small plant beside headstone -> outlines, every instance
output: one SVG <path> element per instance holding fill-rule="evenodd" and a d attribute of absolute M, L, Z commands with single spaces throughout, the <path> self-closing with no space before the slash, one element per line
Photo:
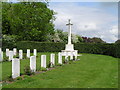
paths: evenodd
<path fill-rule="evenodd" d="M 5 56 L 3 58 L 3 62 L 4 62 L 8 61 L 9 57 Z"/>
<path fill-rule="evenodd" d="M 13 76 L 8 76 L 7 81 L 11 82 L 15 80 L 11 77 Z"/>
<path fill-rule="evenodd" d="M 57 66 L 62 66 L 62 64 L 58 63 Z"/>
<path fill-rule="evenodd" d="M 17 77 L 16 80 L 23 80 L 23 78 L 21 77 Z"/>
<path fill-rule="evenodd" d="M 41 71 L 47 71 L 47 68 L 41 67 Z"/>
<path fill-rule="evenodd" d="M 31 71 L 29 66 L 25 66 L 24 71 L 25 75 L 29 75 L 29 76 L 35 73 Z"/>

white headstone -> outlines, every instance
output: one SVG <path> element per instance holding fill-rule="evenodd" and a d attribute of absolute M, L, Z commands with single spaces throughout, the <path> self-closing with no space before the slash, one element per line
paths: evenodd
<path fill-rule="evenodd" d="M 36 70 L 36 56 L 31 56 L 30 59 L 30 68 L 32 72 L 35 72 Z"/>
<path fill-rule="evenodd" d="M 19 59 L 23 59 L 23 50 L 19 50 Z"/>
<path fill-rule="evenodd" d="M 30 49 L 27 49 L 27 58 L 30 58 Z"/>
<path fill-rule="evenodd" d="M 13 51 L 9 51 L 9 60 L 10 62 L 13 58 Z"/>
<path fill-rule="evenodd" d="M 15 57 L 12 61 L 12 78 L 15 78 L 20 76 L 20 60 L 16 58 Z"/>
<path fill-rule="evenodd" d="M 34 56 L 37 56 L 37 50 L 35 48 L 33 52 Z"/>
<path fill-rule="evenodd" d="M 62 55 L 59 51 L 58 56 L 58 63 L 61 64 L 62 64 Z"/>
<path fill-rule="evenodd" d="M 6 49 L 6 56 L 9 56 L 9 49 Z"/>
<path fill-rule="evenodd" d="M 55 54 L 51 54 L 50 58 L 51 68 L 53 64 L 54 66 L 55 64 Z"/>
<path fill-rule="evenodd" d="M 17 55 L 17 49 L 15 48 L 13 48 L 13 54 L 16 55 Z"/>
<path fill-rule="evenodd" d="M 0 62 L 3 61 L 3 52 L 1 50 L 0 55 Z"/>
<path fill-rule="evenodd" d="M 41 55 L 41 67 L 46 68 L 46 55 Z"/>

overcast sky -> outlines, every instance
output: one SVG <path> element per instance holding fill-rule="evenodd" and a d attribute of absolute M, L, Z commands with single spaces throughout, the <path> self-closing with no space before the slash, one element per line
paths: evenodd
<path fill-rule="evenodd" d="M 109 43 L 115 42 L 118 38 L 118 3 L 116 2 L 50 2 L 48 7 L 58 13 L 55 15 L 56 19 L 54 22 L 56 30 L 57 29 L 61 29 L 65 31 L 67 31 L 66 23 L 68 22 L 68 19 L 71 19 L 71 21 L 73 24 L 72 28 L 72 32 L 73 34 L 77 34 L 82 36 L 91 37 L 99 37 L 103 39 L 105 41 Z"/>

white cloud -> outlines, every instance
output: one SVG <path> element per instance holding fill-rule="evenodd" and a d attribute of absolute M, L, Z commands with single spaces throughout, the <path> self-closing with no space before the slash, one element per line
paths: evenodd
<path fill-rule="evenodd" d="M 112 27 L 110 31 L 111 34 L 118 35 L 118 26 L 116 25 Z"/>
<path fill-rule="evenodd" d="M 117 17 L 117 13 L 116 16 L 108 12 L 102 8 L 103 9 L 99 8 L 87 7 L 78 5 L 75 3 L 58 3 L 56 4 L 52 3 L 51 5 L 50 3 L 50 8 L 54 10 L 54 11 L 58 13 L 59 14 L 55 15 L 57 19 L 55 20 L 54 25 L 55 23 L 55 28 L 58 29 L 64 29 L 62 30 L 67 31 L 67 28 L 65 24 L 68 22 L 68 19 L 71 19 L 71 21 L 73 24 L 72 29 L 72 33 L 77 34 L 84 36 L 91 37 L 96 37 L 94 36 L 103 37 L 101 38 L 108 42 L 114 42 L 116 39 L 117 29 L 116 25 L 117 27 L 117 22 L 118 18 Z M 106 37 L 106 32 L 107 34 L 108 37 Z"/>

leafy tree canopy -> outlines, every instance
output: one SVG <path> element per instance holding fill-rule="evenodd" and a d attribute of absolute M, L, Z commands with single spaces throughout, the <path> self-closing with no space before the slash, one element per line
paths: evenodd
<path fill-rule="evenodd" d="M 49 9 L 48 7 L 47 9 L 47 3 L 41 2 L 27 2 L 11 3 L 7 3 L 3 2 L 2 7 L 2 28 L 3 34 L 12 35 L 18 35 L 18 36 L 21 40 L 25 40 L 40 41 L 46 41 L 48 33 L 53 33 L 54 31 L 54 26 L 52 22 L 54 19 L 54 11 Z"/>

